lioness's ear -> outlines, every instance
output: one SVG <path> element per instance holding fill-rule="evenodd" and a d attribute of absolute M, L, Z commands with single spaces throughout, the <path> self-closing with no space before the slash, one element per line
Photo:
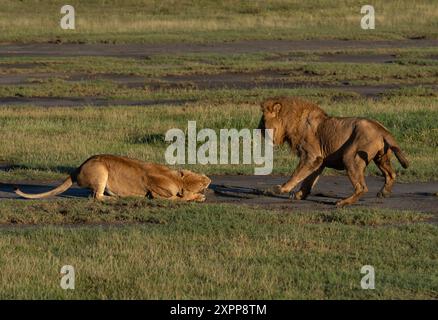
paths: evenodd
<path fill-rule="evenodd" d="M 187 170 L 181 170 L 180 173 L 181 177 L 183 178 L 191 174 L 191 171 Z"/>

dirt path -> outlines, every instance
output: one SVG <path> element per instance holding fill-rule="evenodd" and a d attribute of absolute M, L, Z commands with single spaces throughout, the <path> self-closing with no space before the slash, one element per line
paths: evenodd
<path fill-rule="evenodd" d="M 281 40 L 268 40 L 246 41 L 226 42 L 207 44 L 175 43 L 155 44 L 77 44 L 67 43 L 63 44 L 49 43 L 19 44 L 12 44 L 0 45 L 0 56 L 94 56 L 138 57 L 139 58 L 155 54 L 184 53 L 245 53 L 268 52 L 311 51 L 334 49 L 364 49 L 387 48 L 413 48 L 438 46 L 438 40 L 414 39 L 416 40 L 380 40 L 376 41 L 372 40 L 297 40 L 293 41 Z"/>
<path fill-rule="evenodd" d="M 353 189 L 347 177 L 343 176 L 322 176 L 309 197 L 304 201 L 293 201 L 285 195 L 275 195 L 270 192 L 274 186 L 285 182 L 289 178 L 284 176 L 213 176 L 213 194 L 208 198 L 208 202 L 224 202 L 290 210 L 305 210 L 326 209 L 331 210 L 335 209 L 334 203 L 341 198 L 348 196 L 352 193 Z M 375 197 L 383 184 L 383 178 L 377 177 L 367 177 L 367 183 L 369 191 L 355 206 L 386 208 L 427 212 L 438 214 L 438 196 L 435 195 L 438 190 L 438 182 L 416 183 L 397 183 L 393 189 L 393 195 L 389 198 L 382 199 Z M 259 194 L 267 192 L 265 196 Z"/>
<path fill-rule="evenodd" d="M 283 183 L 288 178 L 284 176 L 241 176 L 212 176 L 212 184 L 207 194 L 207 203 L 225 203 L 263 207 L 284 210 L 335 210 L 334 202 L 340 198 L 349 195 L 352 191 L 351 184 L 345 176 L 328 176 L 322 177 L 309 198 L 303 201 L 293 201 L 284 195 L 275 195 L 270 192 L 275 185 Z M 378 177 L 368 177 L 367 182 L 370 192 L 363 197 L 355 206 L 410 210 L 433 213 L 438 215 L 438 182 L 416 183 L 397 183 L 394 187 L 393 194 L 390 198 L 380 199 L 375 196 L 383 183 L 383 179 Z M 36 182 L 28 183 L 24 182 L 17 184 L 24 192 L 35 193 L 44 192 L 51 189 L 61 182 L 45 183 Z M 18 199 L 13 190 L 15 185 L 9 184 L 0 184 L 0 199 Z M 74 186 L 66 192 L 58 197 L 88 197 L 90 194 L 88 190 Z"/>
<path fill-rule="evenodd" d="M 0 106 L 10 106 L 25 105 L 47 107 L 70 107 L 93 106 L 99 107 L 112 106 L 154 106 L 161 105 L 178 106 L 186 104 L 186 103 L 195 102 L 195 100 L 183 99 L 164 99 L 134 100 L 112 99 L 89 97 L 12 97 L 0 98 Z"/>

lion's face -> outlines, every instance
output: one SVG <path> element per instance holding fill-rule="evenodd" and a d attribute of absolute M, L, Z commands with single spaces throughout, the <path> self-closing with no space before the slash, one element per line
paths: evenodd
<path fill-rule="evenodd" d="M 197 174 L 193 172 L 186 170 L 182 170 L 183 188 L 188 191 L 190 192 L 197 193 L 202 193 L 207 189 L 211 182 L 211 180 L 205 175 L 201 174 Z"/>
<path fill-rule="evenodd" d="M 263 114 L 259 125 L 259 129 L 273 129 L 273 137 L 272 137 L 274 145 L 280 145 L 284 143 L 285 137 L 285 132 L 283 123 L 280 118 L 279 114 L 281 107 L 281 105 L 273 100 L 268 100 L 262 103 L 261 107 Z"/>

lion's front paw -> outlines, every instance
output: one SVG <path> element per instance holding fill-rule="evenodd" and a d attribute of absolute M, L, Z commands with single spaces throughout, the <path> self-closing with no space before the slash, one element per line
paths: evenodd
<path fill-rule="evenodd" d="M 206 196 L 202 194 L 199 194 L 195 199 L 196 202 L 204 202 L 206 200 Z"/>
<path fill-rule="evenodd" d="M 382 190 L 378 192 L 377 195 L 378 198 L 386 198 L 390 196 L 390 192 L 383 190 Z"/>
<path fill-rule="evenodd" d="M 287 193 L 291 191 L 289 189 L 284 187 L 284 185 L 276 185 L 274 188 L 274 192 L 278 194 Z"/>
<path fill-rule="evenodd" d="M 296 200 L 303 200 L 307 197 L 306 196 L 303 191 L 298 191 L 291 194 L 291 199 Z"/>
<path fill-rule="evenodd" d="M 350 198 L 346 198 L 348 199 L 343 199 L 336 202 L 336 206 L 340 208 L 345 207 L 345 206 L 353 204 L 356 201 Z"/>
<path fill-rule="evenodd" d="M 335 204 L 336 206 L 341 208 L 345 206 L 346 204 L 347 203 L 343 200 L 339 200 L 341 201 L 337 201 Z"/>

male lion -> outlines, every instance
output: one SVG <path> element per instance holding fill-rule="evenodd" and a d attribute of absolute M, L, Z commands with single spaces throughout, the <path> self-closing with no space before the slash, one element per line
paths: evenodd
<path fill-rule="evenodd" d="M 385 184 L 377 196 L 382 197 L 389 196 L 396 176 L 390 161 L 391 152 L 394 152 L 398 160 L 405 169 L 409 165 L 407 160 L 394 138 L 386 128 L 376 121 L 362 118 L 331 117 L 315 104 L 292 97 L 280 97 L 266 100 L 261 105 L 263 115 L 260 122 L 260 129 L 273 129 L 273 145 L 280 145 L 286 142 L 299 157 L 299 163 L 291 177 L 285 184 L 276 187 L 277 191 L 283 193 L 289 193 L 302 181 L 301 188 L 292 195 L 296 199 L 305 199 L 308 195 L 325 167 L 341 170 L 346 169 L 349 178 L 355 189 L 354 194 L 337 202 L 338 207 L 356 202 L 360 196 L 368 191 L 365 181 L 364 170 L 372 159 L 385 177 Z"/>
<path fill-rule="evenodd" d="M 109 155 L 95 155 L 88 159 L 77 169 L 59 186 L 51 191 L 38 194 L 27 194 L 17 189 L 15 192 L 22 197 L 34 199 L 47 197 L 56 195 L 66 191 L 75 181 L 79 186 L 91 189 L 96 199 L 103 200 L 118 196 L 124 197 L 129 196 L 148 196 L 152 198 L 164 198 L 173 200 L 196 201 L 205 201 L 205 196 L 203 193 L 208 187 L 211 181 L 207 176 L 194 173 L 187 170 L 173 170 L 163 165 L 148 163 L 142 161 L 119 156 Z M 105 190 L 110 196 L 104 195 Z"/>

